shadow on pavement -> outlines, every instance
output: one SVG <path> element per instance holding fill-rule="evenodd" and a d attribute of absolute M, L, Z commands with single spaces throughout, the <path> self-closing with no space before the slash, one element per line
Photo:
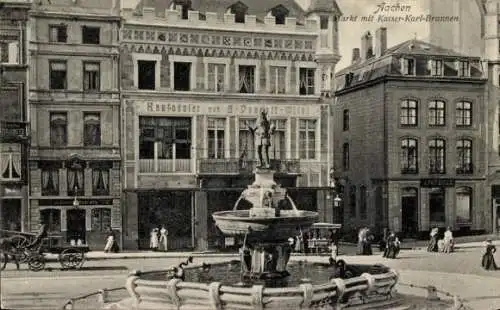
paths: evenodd
<path fill-rule="evenodd" d="M 122 271 L 127 270 L 129 269 L 125 266 L 93 266 L 89 267 L 83 267 L 70 269 L 66 268 L 55 268 L 49 267 L 45 268 L 45 271 L 114 271 L 112 270 L 118 271 Z"/>

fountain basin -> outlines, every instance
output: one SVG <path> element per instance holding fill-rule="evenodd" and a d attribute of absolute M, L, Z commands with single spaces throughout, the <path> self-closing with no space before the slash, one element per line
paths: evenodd
<path fill-rule="evenodd" d="M 278 239 L 285 240 L 298 234 L 299 227 L 305 228 L 310 226 L 317 221 L 319 217 L 317 212 L 298 210 L 281 210 L 279 218 L 275 216 L 267 217 L 250 217 L 250 210 L 234 210 L 232 211 L 222 211 L 213 213 L 213 217 L 218 227 L 224 234 L 233 236 L 240 235 L 245 235 L 248 231 L 250 237 L 259 239 L 263 241 L 268 240 L 276 241 Z"/>

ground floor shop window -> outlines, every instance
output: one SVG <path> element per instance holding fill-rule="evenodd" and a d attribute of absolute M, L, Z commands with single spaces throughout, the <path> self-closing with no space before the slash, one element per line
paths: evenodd
<path fill-rule="evenodd" d="M 14 231 L 21 231 L 21 222 L 22 214 L 21 199 L 5 199 L 0 201 L 1 207 L 1 221 L 2 225 L 1 229 L 9 230 Z"/>
<path fill-rule="evenodd" d="M 414 236 L 418 231 L 418 188 L 404 188 L 401 193 L 402 225 L 402 231 L 408 236 Z"/>
<path fill-rule="evenodd" d="M 432 188 L 429 194 L 429 218 L 431 222 L 445 222 L 445 192 L 443 188 Z"/>
<path fill-rule="evenodd" d="M 222 233 L 216 226 L 214 221 L 211 215 L 215 212 L 222 211 L 226 211 L 233 210 L 234 206 L 241 194 L 240 190 L 236 191 L 207 191 L 207 238 L 209 247 L 216 248 L 225 248 L 225 237 Z M 238 210 L 250 209 L 249 203 L 245 203 L 245 200 L 240 200 L 238 206 Z"/>
<path fill-rule="evenodd" d="M 109 208 L 96 208 L 91 210 L 91 223 L 92 231 L 102 232 L 106 232 L 110 231 L 111 227 L 111 209 Z"/>
<path fill-rule="evenodd" d="M 61 210 L 57 209 L 42 209 L 44 210 L 40 210 L 40 220 L 41 224 L 46 225 L 49 232 L 57 233 L 61 232 Z"/>
<path fill-rule="evenodd" d="M 466 187 L 461 187 L 456 189 L 456 224 L 467 224 L 471 223 L 472 219 L 472 188 Z"/>

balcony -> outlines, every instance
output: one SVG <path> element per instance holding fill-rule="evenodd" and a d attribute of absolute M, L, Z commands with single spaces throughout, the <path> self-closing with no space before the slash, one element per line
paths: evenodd
<path fill-rule="evenodd" d="M 197 173 L 201 175 L 229 175 L 248 174 L 252 174 L 257 166 L 257 160 L 243 160 L 235 158 L 228 159 L 221 158 L 223 159 L 199 159 L 197 165 Z M 300 160 L 285 160 L 271 159 L 271 168 L 277 172 L 275 173 L 288 174 L 300 174 Z"/>
<path fill-rule="evenodd" d="M 192 173 L 191 163 L 191 159 L 139 159 L 139 173 Z"/>
<path fill-rule="evenodd" d="M 23 122 L 18 122 L 0 121 L 0 140 L 5 142 L 12 141 L 20 141 L 28 139 L 27 132 L 27 124 Z"/>

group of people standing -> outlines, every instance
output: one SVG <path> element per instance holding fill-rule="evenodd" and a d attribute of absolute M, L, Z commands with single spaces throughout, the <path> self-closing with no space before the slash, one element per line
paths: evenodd
<path fill-rule="evenodd" d="M 168 230 L 164 227 L 166 226 L 161 226 L 161 228 L 156 228 L 156 227 L 151 230 L 150 237 L 150 249 L 153 251 L 162 251 L 166 252 L 168 249 Z"/>
<path fill-rule="evenodd" d="M 372 243 L 374 239 L 373 235 L 370 230 L 369 228 L 365 227 L 361 229 L 360 230 L 358 234 L 357 255 L 371 255 L 373 254 L 372 249 Z"/>
<path fill-rule="evenodd" d="M 454 241 L 452 232 L 451 227 L 447 227 L 446 231 L 444 233 L 443 239 L 439 239 L 439 229 L 435 226 L 430 233 L 430 240 L 428 246 L 427 251 L 432 252 L 437 252 L 450 253 L 454 251 Z"/>

